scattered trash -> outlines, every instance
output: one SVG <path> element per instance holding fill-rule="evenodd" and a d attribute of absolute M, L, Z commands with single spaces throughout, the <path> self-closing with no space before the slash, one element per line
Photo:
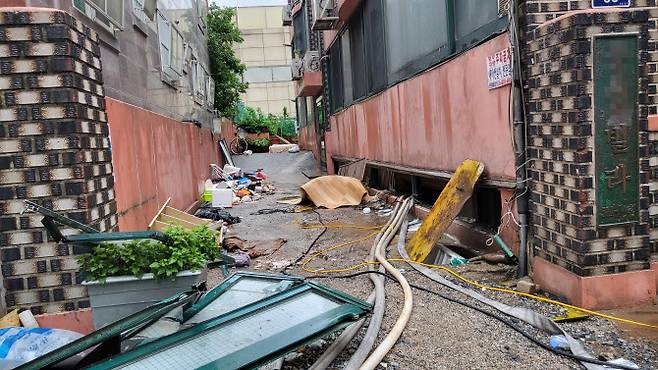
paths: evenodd
<path fill-rule="evenodd" d="M 410 258 L 415 261 L 424 261 L 431 252 L 433 247 L 438 241 L 442 234 L 447 230 L 466 202 L 471 196 L 474 186 L 484 169 L 484 165 L 479 162 L 471 160 L 466 160 L 458 167 L 456 171 L 442 191 L 419 229 L 412 237 L 407 246 Z"/>
<path fill-rule="evenodd" d="M 300 152 L 300 147 L 296 144 L 295 144 L 287 150 L 289 151 L 287 152 L 292 153 L 296 153 Z"/>
<path fill-rule="evenodd" d="M 221 221 L 226 222 L 229 226 L 234 224 L 242 222 L 241 221 L 240 217 L 233 216 L 228 212 L 224 210 L 215 208 L 211 209 L 204 208 L 200 208 L 196 213 L 196 217 L 197 216 L 201 218 L 208 219 L 215 221 Z"/>
<path fill-rule="evenodd" d="M 240 176 L 242 171 L 240 168 L 236 167 L 226 164 L 223 169 L 224 175 L 227 176 L 234 177 L 238 177 Z"/>
<path fill-rule="evenodd" d="M 517 282 L 516 290 L 524 293 L 533 294 L 539 291 L 539 286 L 533 282 L 527 279 L 522 279 Z"/>
<path fill-rule="evenodd" d="M 298 145 L 294 144 L 274 144 L 269 146 L 269 153 L 283 153 L 288 152 L 290 152 L 288 151 Z"/>
<path fill-rule="evenodd" d="M 234 262 L 233 267 L 239 268 L 240 267 L 246 267 L 250 266 L 251 259 L 249 255 L 249 254 L 242 252 L 237 252 L 233 253 L 228 253 L 228 255 L 234 259 Z"/>
<path fill-rule="evenodd" d="M 229 236 L 224 239 L 223 244 L 227 251 L 232 252 L 240 251 L 246 252 L 252 260 L 261 256 L 270 255 L 279 250 L 288 240 L 281 238 L 269 240 L 255 241 L 247 241 L 235 236 Z"/>
<path fill-rule="evenodd" d="M 350 163 L 340 166 L 338 170 L 338 175 L 343 176 L 351 177 L 356 179 L 362 182 L 364 177 L 367 163 L 366 158 L 361 158 L 363 159 L 358 159 Z"/>
<path fill-rule="evenodd" d="M 248 156 L 253 154 L 253 151 L 251 150 L 245 150 L 243 153 L 243 154 Z"/>
<path fill-rule="evenodd" d="M 16 327 L 20 326 L 19 310 L 18 309 L 14 309 L 8 313 L 0 319 L 0 328 L 11 327 Z"/>
<path fill-rule="evenodd" d="M 638 365 L 631 361 L 623 358 L 619 358 L 617 359 L 608 361 L 609 364 L 614 365 L 619 365 L 628 367 L 636 369 L 641 369 Z M 606 368 L 616 368 L 613 366 L 603 366 Z"/>
<path fill-rule="evenodd" d="M 13 327 L 9 328 L 0 329 L 0 343 L 2 343 L 2 351 L 0 351 L 0 368 L 12 368 L 41 356 L 78 339 L 84 336 L 79 333 L 62 329 L 36 328 Z"/>
<path fill-rule="evenodd" d="M 455 267 L 466 264 L 470 261 L 469 260 L 462 257 L 451 257 L 450 260 L 449 264 L 454 267 Z"/>
<path fill-rule="evenodd" d="M 34 316 L 31 310 L 25 310 L 19 313 L 19 315 L 20 321 L 23 327 L 28 328 L 39 328 L 39 325 Z"/>
<path fill-rule="evenodd" d="M 382 209 L 377 212 L 380 217 L 388 217 L 393 213 L 393 209 L 389 208 L 385 208 L 387 209 Z"/>
<path fill-rule="evenodd" d="M 415 219 L 410 222 L 409 223 L 408 232 L 414 232 L 418 230 L 420 228 L 421 222 L 419 219 Z"/>
<path fill-rule="evenodd" d="M 554 335 L 550 337 L 549 344 L 552 348 L 557 349 L 568 351 L 570 351 L 570 346 L 568 341 L 564 335 Z"/>
<path fill-rule="evenodd" d="M 301 186 L 302 194 L 302 198 L 307 198 L 317 206 L 333 209 L 343 206 L 350 206 L 359 205 L 367 193 L 367 191 L 361 182 L 355 178 L 331 175 L 319 177 L 312 180 Z"/>
<path fill-rule="evenodd" d="M 370 214 L 372 212 L 371 208 L 367 207 L 363 208 L 362 212 L 365 214 Z"/>
<path fill-rule="evenodd" d="M 553 321 L 558 323 L 565 322 L 571 322 L 578 321 L 586 319 L 590 317 L 590 315 L 586 314 L 582 311 L 566 307 L 563 315 L 556 316 L 552 318 Z"/>
<path fill-rule="evenodd" d="M 217 189 L 218 188 L 211 190 L 212 198 L 212 206 L 216 208 L 222 207 L 227 208 L 232 207 L 233 195 L 233 190 L 229 188 Z"/>

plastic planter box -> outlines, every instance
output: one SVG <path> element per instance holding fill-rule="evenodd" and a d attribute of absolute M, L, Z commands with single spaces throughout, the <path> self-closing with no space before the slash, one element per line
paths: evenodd
<path fill-rule="evenodd" d="M 87 287 L 90 300 L 95 328 L 97 329 L 118 320 L 178 293 L 188 290 L 197 283 L 205 280 L 206 270 L 198 271 L 183 271 L 177 274 L 174 280 L 165 279 L 159 280 L 154 279 L 153 274 L 144 274 L 141 279 L 133 276 L 108 277 L 103 285 L 96 281 L 85 281 L 81 283 Z"/>

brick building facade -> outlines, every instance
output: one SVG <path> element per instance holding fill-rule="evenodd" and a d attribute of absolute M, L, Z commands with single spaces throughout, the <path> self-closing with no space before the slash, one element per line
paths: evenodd
<path fill-rule="evenodd" d="M 29 307 L 36 313 L 61 311 L 90 307 L 85 290 L 81 285 L 74 256 L 89 250 L 76 246 L 52 243 L 43 229 L 39 215 L 24 212 L 24 199 L 32 199 L 75 220 L 91 225 L 101 231 L 113 230 L 117 224 L 113 171 L 103 87 L 102 68 L 97 33 L 63 11 L 16 12 L 0 10 L 0 138 L 0 206 L 1 214 L 0 253 L 7 306 Z"/>
<path fill-rule="evenodd" d="M 530 171 L 531 183 L 532 245 L 535 258 L 535 279 L 548 290 L 567 297 L 576 304 L 593 307 L 609 307 L 653 302 L 656 294 L 656 276 L 651 268 L 658 258 L 655 203 L 658 184 L 654 169 L 658 162 L 651 122 L 656 112 L 656 59 L 655 46 L 657 10 L 654 1 L 635 1 L 634 7 L 599 10 L 591 9 L 591 1 L 527 1 L 522 6 L 522 28 L 525 34 L 523 55 L 528 125 L 528 155 L 532 162 Z"/>

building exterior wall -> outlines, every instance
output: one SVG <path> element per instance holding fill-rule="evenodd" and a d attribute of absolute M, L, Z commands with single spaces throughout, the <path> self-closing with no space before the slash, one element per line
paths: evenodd
<path fill-rule="evenodd" d="M 100 37 L 101 52 L 104 64 L 103 75 L 107 96 L 166 116 L 179 121 L 199 122 L 206 128 L 212 128 L 213 109 L 212 102 L 199 92 L 195 93 L 192 79 L 196 63 L 192 60 L 193 55 L 198 62 L 201 74 L 209 75 L 207 44 L 207 35 L 203 25 L 205 15 L 200 15 L 199 9 L 203 9 L 206 0 L 161 0 L 157 2 L 157 11 L 153 20 L 137 16 L 133 10 L 133 0 L 109 0 L 113 1 L 123 1 L 123 29 L 113 33 L 97 22 L 89 18 L 73 5 L 73 1 L 55 0 L 25 0 L 26 6 L 55 8 L 66 11 L 96 31 Z M 180 75 L 174 72 L 165 72 L 161 61 L 160 36 L 157 22 L 159 17 L 157 13 L 161 13 L 183 37 L 183 41 L 187 47 L 181 48 L 179 53 L 171 51 L 172 56 L 182 60 Z"/>
<path fill-rule="evenodd" d="M 107 104 L 108 119 L 111 123 L 110 137 L 111 137 L 117 199 L 118 224 L 121 231 L 130 231 L 145 230 L 153 217 L 169 197 L 171 207 L 184 210 L 197 200 L 203 191 L 204 182 L 209 176 L 209 163 L 221 164 L 217 143 L 218 137 L 209 130 L 180 122 L 144 109 L 110 98 L 106 98 Z"/>
<path fill-rule="evenodd" d="M 656 297 L 655 271 L 649 269 L 656 259 L 656 233 L 655 191 L 658 187 L 654 168 L 658 161 L 654 147 L 655 134 L 650 123 L 656 115 L 655 21 L 658 15 L 652 1 L 635 1 L 630 9 L 615 8 L 600 10 L 591 9 L 591 2 L 526 1 L 522 6 L 522 21 L 526 37 L 524 57 L 527 94 L 529 157 L 532 161 L 531 202 L 535 279 L 546 289 L 585 307 L 608 308 L 626 305 L 650 304 Z M 612 60 L 621 61 L 632 57 L 636 59 L 637 83 L 637 92 L 627 97 L 622 83 L 615 83 L 621 103 L 634 98 L 637 113 L 629 114 L 616 100 L 607 104 L 597 103 L 597 86 L 615 78 L 629 79 L 616 74 L 617 68 L 608 75 L 597 74 L 597 66 L 602 66 L 607 55 L 600 55 L 593 49 L 595 37 L 632 36 L 637 41 L 638 55 L 621 54 Z M 608 133 L 616 123 L 606 117 L 616 109 L 621 128 L 636 120 L 638 131 L 630 131 L 630 137 L 622 140 L 630 145 L 619 152 L 621 163 L 631 163 L 634 152 L 639 156 L 639 164 L 619 181 L 603 181 L 611 176 L 609 169 L 616 167 L 599 158 L 616 139 Z M 627 212 L 612 214 L 620 220 L 612 223 L 604 211 L 609 205 L 628 208 Z M 620 197 L 637 192 L 635 200 L 620 202 Z M 607 135 L 607 142 L 597 139 Z M 629 214 L 638 214 L 629 220 Z"/>
<path fill-rule="evenodd" d="M 51 9 L 0 8 L 0 153 L 0 256 L 5 293 L 3 299 L 7 307 L 26 307 L 36 313 L 72 310 L 89 307 L 86 290 L 80 283 L 76 255 L 88 252 L 90 248 L 53 242 L 41 224 L 41 216 L 34 213 L 21 214 L 25 209 L 24 199 L 28 199 L 80 222 L 87 224 L 102 232 L 115 229 L 117 222 L 112 157 L 104 93 L 99 38 L 96 32 L 65 12 Z M 63 229 L 66 235 L 76 230 Z"/>
<path fill-rule="evenodd" d="M 326 133 L 327 156 L 339 156 L 370 159 L 421 168 L 454 171 L 464 159 L 470 158 L 484 163 L 486 176 L 515 181 L 515 165 L 512 147 L 509 111 L 510 86 L 492 90 L 487 89 L 486 57 L 509 46 L 507 34 L 503 34 L 467 52 L 444 64 L 394 86 L 375 96 L 353 105 L 332 116 L 331 131 Z"/>
<path fill-rule="evenodd" d="M 282 6 L 262 6 L 260 7 L 237 7 L 236 12 L 236 23 L 242 34 L 243 42 L 235 46 L 236 53 L 247 68 L 242 79 L 250 84 L 246 92 L 240 96 L 242 100 L 247 106 L 260 109 L 265 113 L 282 114 L 285 107 L 288 115 L 295 116 L 294 86 L 291 80 L 290 66 L 292 58 L 290 47 L 291 40 L 289 27 L 282 26 Z"/>
<path fill-rule="evenodd" d="M 143 230 L 165 200 L 171 196 L 174 207 L 186 208 L 199 197 L 211 163 L 221 163 L 213 130 L 212 84 L 208 76 L 207 36 L 204 29 L 205 1 L 159 1 L 154 21 L 134 13 L 132 0 L 123 1 L 123 29 L 112 32 L 75 8 L 72 1 L 26 1 L 13 1 L 11 5 L 28 7 L 0 10 L 0 29 L 18 28 L 11 33 L 0 32 L 0 111 L 0 182 L 2 186 L 0 256 L 2 263 L 2 306 L 31 308 L 36 314 L 83 309 L 89 306 L 86 290 L 82 285 L 75 256 L 91 249 L 51 242 L 36 215 L 20 216 L 24 199 L 33 199 L 45 206 L 101 230 Z M 161 58 L 160 42 L 168 39 L 156 23 L 160 12 L 165 22 L 188 47 L 171 50 L 176 59 Z"/>

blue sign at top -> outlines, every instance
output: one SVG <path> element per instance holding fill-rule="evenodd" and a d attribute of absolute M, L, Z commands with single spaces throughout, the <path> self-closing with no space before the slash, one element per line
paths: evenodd
<path fill-rule="evenodd" d="M 595 8 L 620 7 L 630 7 L 631 0 L 592 0 L 592 7 Z"/>

